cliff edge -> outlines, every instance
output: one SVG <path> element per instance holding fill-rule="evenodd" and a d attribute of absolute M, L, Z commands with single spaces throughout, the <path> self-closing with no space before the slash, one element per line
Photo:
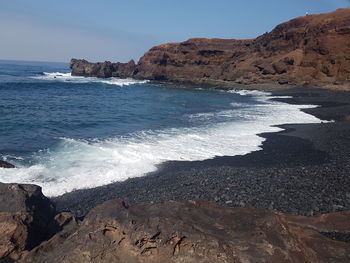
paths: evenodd
<path fill-rule="evenodd" d="M 348 84 L 350 80 L 350 8 L 343 8 L 329 13 L 300 17 L 279 25 L 270 32 L 256 38 L 247 40 L 194 38 L 183 42 L 163 44 L 152 48 L 142 56 L 137 65 L 132 60 L 128 63 L 90 63 L 85 60 L 71 59 L 72 76 L 116 77 L 128 77 L 143 79 L 182 82 L 207 82 L 224 81 L 247 84 L 275 83 L 284 84 L 317 86 L 342 85 Z"/>

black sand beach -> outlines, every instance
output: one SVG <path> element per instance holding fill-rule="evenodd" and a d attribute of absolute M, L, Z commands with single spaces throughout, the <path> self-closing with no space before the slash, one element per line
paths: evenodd
<path fill-rule="evenodd" d="M 350 116 L 350 92 L 305 88 L 294 88 L 273 91 L 273 95 L 282 96 L 293 96 L 293 98 L 279 100 L 296 104 L 315 104 L 321 107 L 306 110 L 304 111 L 324 120 L 334 120 L 334 122 L 318 124 L 288 125 L 282 127 L 286 130 L 276 133 L 261 134 L 266 140 L 263 144 L 263 150 L 251 153 L 243 156 L 225 157 L 219 157 L 209 160 L 194 162 L 167 162 L 160 166 L 158 171 L 139 178 L 132 178 L 124 182 L 119 182 L 91 189 L 77 190 L 52 199 L 56 204 L 58 211 L 71 211 L 82 217 L 93 207 L 107 200 L 115 198 L 123 198 L 128 204 L 141 203 L 156 203 L 174 200 L 202 199 L 228 206 L 254 207 L 265 209 L 272 209 L 288 213 L 302 215 L 310 215 L 350 209 L 350 124 L 346 116 Z"/>

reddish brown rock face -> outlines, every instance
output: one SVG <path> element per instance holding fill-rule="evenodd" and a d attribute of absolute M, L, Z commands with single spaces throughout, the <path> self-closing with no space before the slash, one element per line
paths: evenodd
<path fill-rule="evenodd" d="M 75 262 L 123 262 L 134 263 L 193 262 L 214 263 L 235 262 L 239 263 L 258 262 L 280 263 L 285 262 L 350 262 L 350 212 L 348 211 L 311 217 L 292 216 L 276 212 L 247 208 L 228 208 L 202 201 L 189 201 L 185 203 L 169 202 L 162 204 L 126 206 L 122 200 L 110 200 L 92 209 L 82 221 L 77 220 L 73 214 L 64 212 L 54 216 L 55 211 L 49 200 L 42 195 L 40 187 L 34 185 L 0 184 L 0 262 Z"/>
<path fill-rule="evenodd" d="M 115 76 L 124 77 L 132 77 L 142 79 L 188 82 L 206 82 L 225 81 L 249 84 L 274 83 L 303 85 L 326 86 L 330 84 L 339 86 L 350 82 L 350 9 L 339 9 L 330 13 L 317 15 L 313 15 L 297 18 L 277 26 L 274 30 L 255 39 L 247 40 L 221 39 L 190 39 L 184 42 L 164 44 L 154 47 L 144 54 L 137 65 L 130 63 L 89 63 L 83 60 L 72 60 L 71 66 L 73 75 L 105 77 Z"/>
<path fill-rule="evenodd" d="M 320 232 L 336 231 L 349 232 L 350 228 L 349 222 L 350 212 L 345 212 L 308 218 L 307 217 L 289 216 L 276 212 L 245 208 L 226 208 L 205 202 L 197 201 L 190 201 L 186 203 L 171 202 L 157 205 L 138 205 L 127 207 L 121 200 L 111 200 L 93 209 L 76 228 L 65 229 L 30 252 L 23 258 L 23 262 L 126 262 L 130 263 L 143 262 L 161 263 L 166 262 L 238 262 L 267 262 L 271 263 L 294 262 L 348 262 L 350 258 L 350 243 L 336 241 L 324 236 Z"/>
<path fill-rule="evenodd" d="M 234 40 L 212 39 L 191 39 L 184 42 L 166 44 L 154 47 L 143 56 L 139 62 L 139 72 L 137 76 L 148 79 L 164 80 L 192 81 L 210 79 L 222 79 L 230 80 L 225 77 L 229 71 L 233 74 L 235 68 L 234 59 L 237 59 L 248 52 L 251 40 Z"/>
<path fill-rule="evenodd" d="M 136 76 L 149 79 L 188 81 L 198 81 L 221 80 L 249 83 L 263 83 L 274 82 L 296 84 L 323 84 L 337 82 L 350 81 L 350 9 L 340 9 L 331 13 L 301 17 L 279 25 L 271 32 L 251 40 L 198 39 L 190 39 L 186 42 L 165 44 L 153 48 L 140 59 L 139 65 L 139 72 Z"/>
<path fill-rule="evenodd" d="M 40 187 L 33 185 L 5 184 L 0 183 L 0 259 L 8 259 L 17 260 L 24 250 L 32 249 L 46 238 L 50 236 L 49 224 L 51 223 L 55 212 L 52 203 L 42 193 Z"/>

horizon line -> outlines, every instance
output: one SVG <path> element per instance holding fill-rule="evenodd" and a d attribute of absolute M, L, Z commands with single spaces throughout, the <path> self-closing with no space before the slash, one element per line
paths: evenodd
<path fill-rule="evenodd" d="M 44 63 L 64 63 L 69 64 L 69 60 L 68 62 L 66 61 L 51 61 L 35 60 L 15 59 L 6 59 L 0 58 L 0 61 L 18 62 L 27 62 Z"/>

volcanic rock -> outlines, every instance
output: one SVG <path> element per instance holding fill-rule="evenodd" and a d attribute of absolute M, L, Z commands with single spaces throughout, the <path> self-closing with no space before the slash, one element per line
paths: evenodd
<path fill-rule="evenodd" d="M 31 249 L 48 237 L 48 226 L 52 221 L 55 212 L 53 204 L 43 195 L 39 186 L 31 185 L 7 184 L 0 183 L 0 259 L 8 259 L 17 260 L 23 251 Z"/>
<path fill-rule="evenodd" d="M 141 58 L 138 67 L 140 72 L 135 76 L 149 79 L 158 79 L 176 81 L 199 81 L 221 80 L 248 83 L 257 83 L 280 82 L 295 84 L 319 84 L 350 80 L 350 9 L 338 9 L 337 11 L 325 14 L 304 16 L 279 25 L 271 32 L 252 40 L 197 39 L 190 39 L 184 42 L 165 44 L 153 48 Z"/>
<path fill-rule="evenodd" d="M 71 60 L 72 75 L 86 76 L 107 77 L 113 76 L 155 80 L 185 82 L 220 82 L 224 81 L 248 84 L 274 83 L 287 84 L 323 86 L 332 87 L 341 83 L 349 83 L 350 79 L 350 8 L 343 8 L 330 13 L 300 17 L 281 24 L 271 31 L 255 39 L 242 40 L 228 39 L 215 39 L 197 38 L 178 43 L 163 44 L 152 48 L 142 56 L 137 65 L 130 63 L 89 63 L 84 60 Z"/>
<path fill-rule="evenodd" d="M 129 77 L 133 75 L 136 68 L 135 62 L 132 60 L 127 63 L 112 63 L 109 61 L 95 63 L 91 63 L 85 60 L 72 59 L 70 63 L 70 68 L 71 66 L 73 76 L 79 76 L 92 77 L 105 78 L 116 77 L 125 78 Z"/>
<path fill-rule="evenodd" d="M 337 236 L 333 233 L 350 233 L 349 221 L 350 211 L 312 217 L 290 216 L 273 211 L 268 211 L 246 208 L 228 208 L 201 201 L 190 201 L 186 203 L 172 202 L 162 204 L 126 206 L 122 200 L 110 200 L 96 207 L 90 211 L 81 223 L 71 225 L 48 240 L 28 253 L 22 258 L 21 262 L 124 262 L 132 263 L 141 262 L 204 262 L 279 262 L 348 262 L 350 255 L 350 243 L 334 240 L 328 237 L 326 233 L 333 232 L 328 236 Z"/>
<path fill-rule="evenodd" d="M 42 195 L 40 187 L 34 185 L 0 184 L 0 262 L 130 262 L 237 262 L 348 262 L 350 255 L 350 243 L 348 243 L 350 230 L 350 211 L 346 211 L 309 217 L 291 216 L 274 211 L 268 211 L 249 208 L 228 208 L 202 201 L 170 202 L 162 204 L 136 205 L 129 207 L 121 200 L 110 200 L 94 208 L 80 222 L 73 214 L 65 212 L 55 215 L 54 207 L 48 199 Z"/>
<path fill-rule="evenodd" d="M 0 160 L 0 168 L 15 168 L 15 166 L 7 162 Z"/>

